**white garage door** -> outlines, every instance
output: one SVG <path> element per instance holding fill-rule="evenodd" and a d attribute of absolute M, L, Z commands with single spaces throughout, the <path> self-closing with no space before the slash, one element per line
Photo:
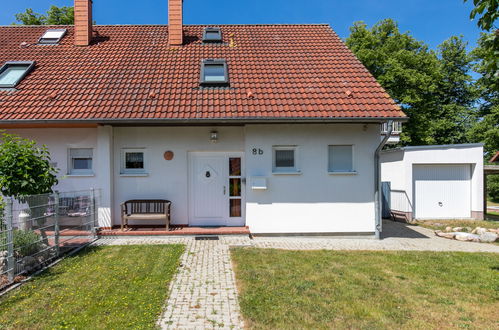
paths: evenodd
<path fill-rule="evenodd" d="M 413 165 L 415 217 L 419 219 L 436 219 L 467 218 L 471 217 L 471 172 L 470 165 Z"/>

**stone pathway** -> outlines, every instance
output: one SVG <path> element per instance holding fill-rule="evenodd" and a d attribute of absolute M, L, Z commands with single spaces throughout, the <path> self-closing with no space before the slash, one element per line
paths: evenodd
<path fill-rule="evenodd" d="M 492 252 L 499 253 L 499 245 L 469 242 L 464 242 L 437 237 L 432 230 L 417 226 L 413 226 L 391 221 L 384 221 L 383 226 L 383 240 L 378 240 L 367 238 L 348 238 L 318 237 L 255 237 L 252 241 L 252 246 L 259 248 L 269 248 L 299 250 L 316 250 L 320 249 L 335 250 L 403 250 L 426 251 L 446 251 L 475 252 Z"/>
<path fill-rule="evenodd" d="M 220 237 L 220 240 L 195 240 L 191 237 L 177 238 L 152 238 L 148 237 L 140 238 L 130 238 L 100 239 L 95 243 L 101 245 L 168 244 L 186 244 L 186 250 L 181 259 L 182 266 L 171 284 L 169 290 L 170 294 L 163 314 L 158 323 L 162 329 L 205 329 L 209 328 L 234 329 L 242 329 L 244 325 L 239 308 L 235 278 L 231 263 L 229 250 L 230 246 L 250 246 L 250 241 L 249 237 L 231 236 L 227 237 Z"/>

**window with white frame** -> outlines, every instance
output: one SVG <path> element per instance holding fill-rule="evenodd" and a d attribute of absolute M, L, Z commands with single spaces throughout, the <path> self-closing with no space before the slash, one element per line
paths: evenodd
<path fill-rule="evenodd" d="M 330 145 L 328 151 L 328 171 L 333 173 L 336 172 L 355 172 L 354 168 L 353 159 L 353 145 Z"/>
<path fill-rule="evenodd" d="M 145 149 L 123 149 L 122 154 L 122 163 L 121 170 L 122 174 L 136 174 L 145 173 Z"/>
<path fill-rule="evenodd" d="M 282 173 L 299 172 L 297 164 L 297 146 L 274 146 L 273 149 L 273 173 Z"/>
<path fill-rule="evenodd" d="M 69 165 L 68 167 L 70 175 L 89 175 L 93 174 L 93 148 L 70 148 L 69 151 Z"/>

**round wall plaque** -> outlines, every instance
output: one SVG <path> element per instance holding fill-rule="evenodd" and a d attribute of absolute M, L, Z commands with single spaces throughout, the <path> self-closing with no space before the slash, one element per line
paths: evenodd
<path fill-rule="evenodd" d="M 165 161 L 166 160 L 168 161 L 173 159 L 174 155 L 175 154 L 171 151 L 166 151 L 164 154 Z"/>

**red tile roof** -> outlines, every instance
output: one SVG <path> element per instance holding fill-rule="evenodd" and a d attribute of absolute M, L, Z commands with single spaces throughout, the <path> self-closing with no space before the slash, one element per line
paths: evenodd
<path fill-rule="evenodd" d="M 499 151 L 497 151 L 493 157 L 488 161 L 492 163 L 495 162 L 499 162 Z"/>
<path fill-rule="evenodd" d="M 97 36 L 90 47 L 73 46 L 73 26 L 67 26 L 68 32 L 59 46 L 35 45 L 47 26 L 0 26 L 0 64 L 9 61 L 36 61 L 36 67 L 17 87 L 18 91 L 0 91 L 0 121 L 37 120 L 142 120 L 146 119 L 181 120 L 217 120 L 290 119 L 399 118 L 405 115 L 328 25 L 222 25 L 224 44 L 202 44 L 201 39 L 204 26 L 184 26 L 185 44 L 180 48 L 170 48 L 167 43 L 168 26 L 95 26 Z M 229 68 L 230 88 L 199 88 L 200 60 L 207 58 L 226 58 Z"/>

